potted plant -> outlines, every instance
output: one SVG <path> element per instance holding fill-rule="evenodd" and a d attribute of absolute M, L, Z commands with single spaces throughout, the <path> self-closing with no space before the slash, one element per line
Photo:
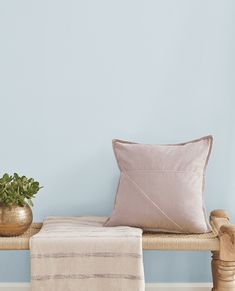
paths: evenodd
<path fill-rule="evenodd" d="M 0 236 L 14 236 L 19 235 L 23 233 L 28 229 L 32 222 L 33 218 L 32 211 L 30 206 L 34 206 L 32 200 L 40 189 L 39 183 L 32 178 L 28 178 L 25 176 L 19 176 L 16 172 L 12 175 L 5 173 L 0 180 Z"/>

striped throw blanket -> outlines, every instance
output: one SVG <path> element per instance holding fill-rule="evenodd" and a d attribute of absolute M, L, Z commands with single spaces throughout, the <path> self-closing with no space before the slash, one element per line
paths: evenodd
<path fill-rule="evenodd" d="M 144 278 L 142 254 L 142 230 L 137 228 L 127 227 L 102 227 L 106 217 L 49 217 L 44 221 L 43 226 L 40 232 L 31 238 L 30 242 L 31 262 L 31 290 L 34 291 L 137 291 L 144 291 Z"/>

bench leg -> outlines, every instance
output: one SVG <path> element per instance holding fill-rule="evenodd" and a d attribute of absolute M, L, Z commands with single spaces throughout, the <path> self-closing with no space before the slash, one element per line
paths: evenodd
<path fill-rule="evenodd" d="M 219 259 L 219 252 L 212 252 L 212 260 L 211 265 L 212 269 L 213 285 L 212 291 L 235 291 L 235 260 L 234 262 L 228 261 L 224 261 Z"/>

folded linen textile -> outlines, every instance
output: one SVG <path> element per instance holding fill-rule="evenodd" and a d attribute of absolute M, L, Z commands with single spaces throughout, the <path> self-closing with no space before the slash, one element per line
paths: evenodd
<path fill-rule="evenodd" d="M 31 269 L 31 290 L 34 291 L 137 291 L 144 291 L 144 277 L 142 253 L 142 230 L 137 228 L 123 226 L 121 227 L 102 227 L 107 217 L 49 217 L 43 222 L 43 226 L 40 232 L 32 237 L 30 241 Z"/>

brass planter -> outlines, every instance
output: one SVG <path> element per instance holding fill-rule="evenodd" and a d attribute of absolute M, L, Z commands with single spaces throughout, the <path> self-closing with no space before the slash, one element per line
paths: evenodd
<path fill-rule="evenodd" d="M 32 222 L 33 218 L 32 211 L 29 205 L 27 204 L 24 206 L 14 205 L 10 207 L 0 204 L 0 236 L 17 236 L 22 234 L 28 229 Z"/>

